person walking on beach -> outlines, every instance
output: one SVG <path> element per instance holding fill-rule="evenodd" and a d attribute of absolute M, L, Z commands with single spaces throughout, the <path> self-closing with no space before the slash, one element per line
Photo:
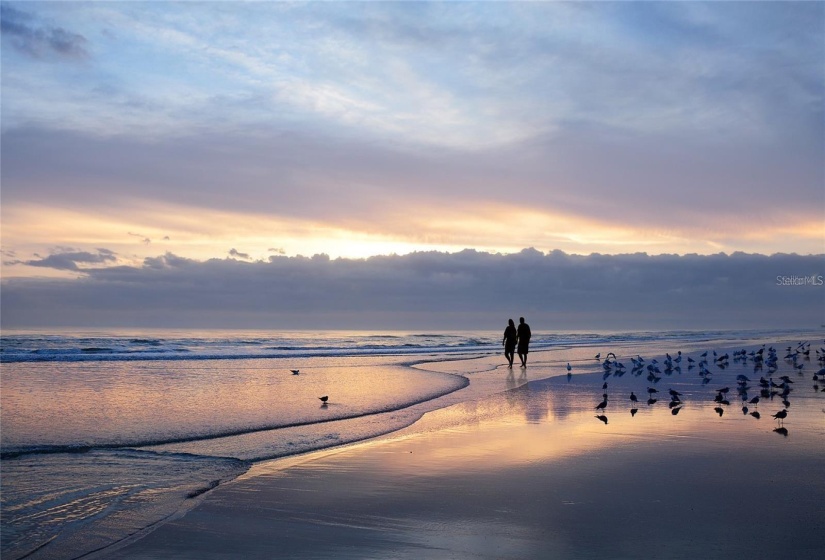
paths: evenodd
<path fill-rule="evenodd" d="M 521 361 L 521 367 L 526 367 L 527 363 L 527 358 L 529 343 L 531 336 L 531 330 L 529 326 L 525 321 L 524 317 L 520 317 L 520 323 L 517 330 L 518 355 Z"/>
<path fill-rule="evenodd" d="M 508 360 L 509 368 L 512 368 L 518 335 L 513 319 L 509 319 L 508 323 L 509 323 L 504 332 L 503 343 L 505 349 L 504 351 L 505 357 Z"/>

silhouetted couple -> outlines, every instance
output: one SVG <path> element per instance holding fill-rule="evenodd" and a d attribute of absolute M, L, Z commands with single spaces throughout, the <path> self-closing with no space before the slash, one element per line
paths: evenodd
<path fill-rule="evenodd" d="M 519 318 L 520 323 L 517 329 L 513 320 L 509 319 L 507 327 L 504 332 L 503 342 L 505 349 L 504 353 L 510 368 L 512 368 L 514 357 L 514 353 L 516 350 L 521 361 L 521 367 L 526 367 L 529 343 L 531 336 L 531 331 L 529 325 L 525 323 L 524 317 Z"/>

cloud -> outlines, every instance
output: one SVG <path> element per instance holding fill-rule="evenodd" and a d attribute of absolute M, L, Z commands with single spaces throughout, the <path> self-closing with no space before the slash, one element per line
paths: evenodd
<path fill-rule="evenodd" d="M 88 58 L 89 54 L 86 47 L 88 41 L 83 35 L 69 31 L 61 27 L 56 27 L 40 24 L 33 15 L 3 3 L 0 7 L 0 28 L 4 37 L 8 37 L 12 46 L 19 51 L 31 57 L 41 59 L 53 55 L 67 59 L 79 60 Z"/>
<path fill-rule="evenodd" d="M 781 285 L 777 277 L 821 277 L 825 272 L 823 255 L 801 256 L 792 254 L 670 255 L 651 256 L 643 254 L 573 256 L 559 251 L 545 253 L 530 248 L 517 254 L 503 255 L 468 250 L 457 253 L 426 252 L 364 259 L 332 259 L 322 254 L 311 257 L 271 256 L 269 261 L 243 262 L 230 259 L 190 260 L 170 254 L 148 259 L 139 267 L 122 266 L 88 269 L 80 280 L 36 280 L 14 279 L 2 283 L 2 318 L 4 326 L 125 326 L 245 328 L 375 329 L 390 328 L 498 329 L 510 317 L 525 316 L 537 330 L 585 329 L 596 330 L 623 329 L 760 327 L 808 327 L 821 325 L 821 303 L 825 287 L 818 285 Z"/>
<path fill-rule="evenodd" d="M 234 248 L 232 248 L 228 253 L 230 256 L 235 257 L 242 259 L 248 260 L 250 259 L 250 255 L 246 253 L 243 253 L 238 251 Z"/>
<path fill-rule="evenodd" d="M 156 257 L 148 257 L 144 259 L 143 270 L 152 270 L 176 268 L 181 268 L 195 265 L 198 261 L 178 256 L 170 252 L 165 253 L 167 254 Z M 120 267 L 115 270 L 115 273 L 123 272 L 128 273 L 137 269 L 130 267 Z"/>
<path fill-rule="evenodd" d="M 150 244 L 151 243 L 151 239 L 139 233 L 127 232 L 129 236 L 141 238 L 141 242 L 146 245 Z"/>
<path fill-rule="evenodd" d="M 98 248 L 96 253 L 84 251 L 74 251 L 69 248 L 60 248 L 58 251 L 47 256 L 25 261 L 15 261 L 5 264 L 24 264 L 30 266 L 48 268 L 60 270 L 80 272 L 88 269 L 84 269 L 78 266 L 78 264 L 105 264 L 117 261 L 117 256 L 114 252 L 104 248 Z"/>
<path fill-rule="evenodd" d="M 184 225 L 208 210 L 319 225 L 413 242 L 438 239 L 448 246 L 490 248 L 535 246 L 550 250 L 566 239 L 594 234 L 602 239 L 611 227 L 635 231 L 620 241 L 654 252 L 642 241 L 662 238 L 665 251 L 685 253 L 744 249 L 757 252 L 804 251 L 822 241 L 821 217 L 816 204 L 799 204 L 802 200 L 821 201 L 825 173 L 820 160 L 824 137 L 815 143 L 802 139 L 780 143 L 732 142 L 717 138 L 700 139 L 672 134 L 632 135 L 613 129 L 572 123 L 557 134 L 507 148 L 475 152 L 417 150 L 301 132 L 275 134 L 259 130 L 230 134 L 210 134 L 149 142 L 126 138 L 103 139 L 83 134 L 29 128 L 3 133 L 3 205 L 56 206 L 111 214 L 111 208 L 150 208 L 165 205 L 186 208 L 177 219 Z M 610 251 L 605 245 L 560 246 L 574 252 Z M 543 218 L 528 224 L 518 216 L 527 212 Z M 816 223 L 819 229 L 793 235 L 789 228 L 809 229 Z M 667 239 L 684 240 L 668 248 Z M 474 223 L 460 230 L 464 220 Z"/>

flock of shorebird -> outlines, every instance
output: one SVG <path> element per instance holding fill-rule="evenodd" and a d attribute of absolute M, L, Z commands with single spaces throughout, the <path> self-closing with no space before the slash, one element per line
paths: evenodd
<path fill-rule="evenodd" d="M 776 383 L 771 375 L 778 370 L 778 357 L 776 348 L 763 346 L 756 351 L 734 350 L 732 361 L 746 366 L 752 363 L 754 373 L 764 372 L 770 377 L 759 376 L 759 395 L 749 396 L 751 378 L 743 374 L 736 375 L 736 391 L 742 403 L 742 413 L 758 419 L 762 418 L 757 408 L 761 399 L 781 398 L 784 408 L 771 415 L 780 423 L 774 431 L 784 435 L 788 433 L 782 424 L 787 415 L 790 404 L 789 398 L 794 381 L 787 375 L 776 377 L 782 383 Z M 654 385 L 661 381 L 664 375 L 681 374 L 682 352 L 678 351 L 674 358 L 668 352 L 661 366 L 656 359 L 648 361 L 639 355 L 629 358 L 633 365 L 630 374 L 638 377 L 646 373 L 648 382 Z M 595 359 L 603 364 L 603 400 L 595 406 L 596 418 L 607 424 L 608 418 L 603 414 L 608 405 L 608 377 L 620 377 L 627 373 L 627 367 L 618 360 L 615 353 L 609 351 L 602 362 L 601 353 L 595 354 Z M 688 372 L 697 367 L 703 385 L 709 384 L 714 376 L 708 366 L 710 362 L 721 371 L 729 367 L 731 358 L 727 352 L 720 356 L 714 349 L 711 361 L 706 351 L 699 355 L 699 361 L 691 357 L 686 358 Z M 806 362 L 810 360 L 810 343 L 801 342 L 795 347 L 789 346 L 783 359 L 801 376 Z M 825 382 L 825 347 L 815 350 L 816 360 L 820 368 L 813 376 L 814 390 L 825 392 L 825 386 L 820 390 L 819 381 Z M 716 390 L 714 411 L 721 417 L 725 411 L 723 407 L 731 404 L 728 398 L 730 387 L 726 386 Z M 670 396 L 669 408 L 675 417 L 683 408 L 683 394 L 671 388 L 668 392 Z M 647 390 L 648 396 L 646 403 L 651 406 L 658 402 L 658 389 L 649 386 Z M 630 412 L 633 417 L 638 411 L 639 397 L 631 390 L 629 398 L 631 406 Z M 327 406 L 329 396 L 318 397 L 323 407 Z M 566 367 L 569 380 L 572 376 L 572 365 L 568 362 Z M 300 370 L 292 369 L 291 374 L 299 376 Z M 755 409 L 750 412 L 749 405 Z"/>
<path fill-rule="evenodd" d="M 763 372 L 768 378 L 760 374 L 758 395 L 750 396 L 749 391 L 758 389 L 750 385 L 751 380 L 747 375 L 739 374 L 736 378 L 736 392 L 742 404 L 742 413 L 758 419 L 762 416 L 757 409 L 760 400 L 780 398 L 784 408 L 771 415 L 778 421 L 778 426 L 774 431 L 786 436 L 788 432 L 782 423 L 788 415 L 789 399 L 794 381 L 787 375 L 777 376 L 778 384 L 771 375 L 777 372 L 779 359 L 775 348 L 763 346 L 756 351 L 738 350 L 720 355 L 714 350 L 710 359 L 707 351 L 700 354 L 698 361 L 690 357 L 686 359 L 688 372 L 697 367 L 702 385 L 710 384 L 713 377 L 709 364 L 720 370 L 728 368 L 731 361 L 747 366 L 753 364 L 753 374 Z M 647 361 L 640 356 L 631 357 L 632 366 L 630 374 L 639 377 L 645 374 L 647 381 L 652 385 L 656 385 L 666 376 L 681 372 L 683 354 L 679 350 L 674 358 L 668 353 L 662 365 L 655 359 Z M 596 418 L 606 424 L 608 420 L 604 413 L 608 405 L 608 377 L 622 377 L 627 371 L 626 366 L 618 360 L 614 353 L 610 351 L 602 362 L 601 353 L 595 355 L 595 359 L 603 363 L 603 400 L 595 406 Z M 800 375 L 804 376 L 805 362 L 810 360 L 810 343 L 801 342 L 795 347 L 789 346 L 783 360 Z M 820 389 L 819 382 L 825 383 L 825 347 L 815 350 L 819 370 L 813 374 L 814 390 L 825 392 L 825 388 Z M 721 417 L 725 411 L 723 407 L 731 404 L 728 398 L 731 388 L 727 386 L 716 389 L 714 411 Z M 670 397 L 669 407 L 674 417 L 683 409 L 683 394 L 671 388 L 667 391 Z M 647 406 L 657 403 L 659 390 L 652 386 L 647 387 Z M 629 397 L 632 417 L 638 412 L 639 398 L 632 390 Z M 572 366 L 567 363 L 568 380 L 572 375 Z"/>

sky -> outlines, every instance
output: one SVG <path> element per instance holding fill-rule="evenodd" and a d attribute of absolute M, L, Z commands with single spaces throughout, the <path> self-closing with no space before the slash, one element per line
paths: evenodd
<path fill-rule="evenodd" d="M 2 2 L 0 193 L 2 221 L 2 326 L 272 326 L 392 328 L 478 325 L 522 306 L 550 324 L 668 326 L 825 324 L 825 288 L 783 284 L 779 276 L 816 276 L 825 273 L 825 5 L 821 2 L 71 2 Z M 719 288 L 734 277 L 739 288 Z"/>

